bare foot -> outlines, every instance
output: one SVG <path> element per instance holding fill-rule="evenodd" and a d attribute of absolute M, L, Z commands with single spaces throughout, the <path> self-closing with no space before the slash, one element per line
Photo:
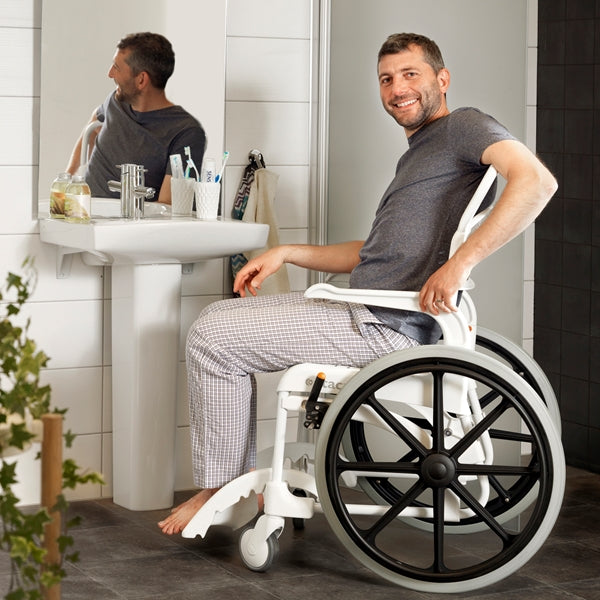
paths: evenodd
<path fill-rule="evenodd" d="M 186 526 L 197 512 L 216 492 L 220 488 L 206 489 L 201 490 L 182 504 L 174 508 L 169 516 L 158 523 L 163 533 L 170 535 L 180 533 Z"/>

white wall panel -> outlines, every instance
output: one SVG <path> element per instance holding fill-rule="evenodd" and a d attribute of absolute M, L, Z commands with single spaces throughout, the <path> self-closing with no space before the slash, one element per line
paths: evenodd
<path fill-rule="evenodd" d="M 3 142 L 0 146 L 0 164 L 5 166 L 26 165 L 38 165 L 39 115 L 39 98 L 0 97 L 0 113 L 3 117 L 0 121 L 0 138 Z"/>
<path fill-rule="evenodd" d="M 308 165 L 308 146 L 309 114 L 308 103 L 268 103 L 226 102 L 226 144 L 230 152 L 233 164 L 246 164 L 249 150 L 257 147 L 263 154 L 267 165 Z"/>
<path fill-rule="evenodd" d="M 42 0 L 0 0 L 0 27 L 41 27 L 41 12 Z"/>
<path fill-rule="evenodd" d="M 226 88 L 225 97 L 227 101 L 269 101 L 292 102 L 309 102 L 309 40 L 301 40 L 234 37 L 228 39 L 227 46 L 228 68 L 226 74 Z"/>
<path fill-rule="evenodd" d="M 41 242 L 39 235 L 0 235 L 0 253 L 2 269 L 6 271 L 10 270 L 18 274 L 25 273 L 21 267 L 25 257 L 32 257 L 34 261 L 34 268 L 37 273 L 37 283 L 31 297 L 31 301 L 58 301 L 78 299 L 100 299 L 102 292 L 102 269 L 98 267 L 89 267 L 84 265 L 78 256 L 73 257 L 71 276 L 65 279 L 56 279 L 56 247 Z"/>
<path fill-rule="evenodd" d="M 102 338 L 102 310 L 101 301 L 66 301 L 60 302 L 29 303 L 23 310 L 23 317 L 31 316 L 31 324 L 29 334 L 50 358 L 48 367 L 54 369 L 98 366 L 102 364 L 101 342 Z"/>
<path fill-rule="evenodd" d="M 42 372 L 41 379 L 43 383 L 51 386 L 51 396 L 52 406 L 61 409 L 68 409 L 65 415 L 64 428 L 83 434 L 96 433 L 102 430 L 102 367 L 91 367 L 89 368 L 65 369 L 47 369 Z"/>
<path fill-rule="evenodd" d="M 311 0 L 254 0 L 250 2 L 246 0 L 228 0 L 227 23 L 227 32 L 229 36 L 270 37 L 297 38 L 308 38 L 310 30 Z"/>
<path fill-rule="evenodd" d="M 0 221 L 0 234 L 10 234 L 33 233 L 38 231 L 37 219 L 33 220 L 33 205 L 32 198 L 37 186 L 38 168 L 27 164 L 26 166 L 0 166 L 0 180 L 2 184 L 2 192 L 0 196 L 0 213 L 2 217 Z"/>
<path fill-rule="evenodd" d="M 193 268 L 191 273 L 183 273 L 182 278 L 182 296 L 205 295 L 219 295 L 223 293 L 223 259 L 215 259 L 193 264 Z"/>
<path fill-rule="evenodd" d="M 39 78 L 35 69 L 36 63 L 35 57 L 40 55 L 40 29 L 14 28 L 0 28 L 0 89 L 3 96 L 39 96 Z"/>

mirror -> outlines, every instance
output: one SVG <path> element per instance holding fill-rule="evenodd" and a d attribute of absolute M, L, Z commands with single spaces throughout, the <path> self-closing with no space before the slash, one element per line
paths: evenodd
<path fill-rule="evenodd" d="M 58 173 L 64 170 L 74 145 L 93 112 L 115 87 L 107 75 L 118 41 L 130 32 L 153 31 L 168 37 L 173 46 L 176 59 L 175 70 L 166 87 L 167 98 L 182 106 L 202 123 L 208 138 L 208 153 L 217 156 L 223 152 L 224 106 L 225 3 L 205 0 L 158 0 L 151 2 L 140 0 L 119 1 L 105 0 L 99 5 L 79 0 L 44 0 L 42 8 L 42 37 L 39 176 L 38 199 L 48 198 L 51 183 Z"/>

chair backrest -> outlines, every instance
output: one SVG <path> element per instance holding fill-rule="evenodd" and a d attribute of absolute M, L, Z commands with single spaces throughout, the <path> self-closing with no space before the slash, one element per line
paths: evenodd
<path fill-rule="evenodd" d="M 102 126 L 102 122 L 96 120 L 89 123 L 84 129 L 82 135 L 82 142 L 80 156 L 80 169 L 86 166 L 89 160 L 89 155 L 91 154 L 89 150 L 90 142 L 90 138 L 93 132 L 97 129 Z"/>
<path fill-rule="evenodd" d="M 340 301 L 353 302 L 374 306 L 415 311 L 420 312 L 418 291 L 374 290 L 340 288 L 326 283 L 318 283 L 306 290 L 305 297 L 314 298 L 322 298 Z M 466 308 L 450 313 L 443 312 L 434 317 L 442 329 L 444 343 L 466 347 L 475 347 L 476 313 L 474 304 L 468 297 L 466 302 L 458 304 Z M 495 199 L 485 210 L 477 212 L 496 178 L 497 170 L 490 165 L 463 213 L 451 243 L 450 256 L 486 218 L 495 204 Z M 462 286 L 461 291 L 471 289 L 474 285 L 470 279 Z"/>
<path fill-rule="evenodd" d="M 449 256 L 451 256 L 455 253 L 459 246 L 463 244 L 472 232 L 485 220 L 495 204 L 496 198 L 485 210 L 478 212 L 478 211 L 489 190 L 496 179 L 497 173 L 496 169 L 490 165 L 463 213 L 456 231 L 453 236 L 451 242 Z"/>

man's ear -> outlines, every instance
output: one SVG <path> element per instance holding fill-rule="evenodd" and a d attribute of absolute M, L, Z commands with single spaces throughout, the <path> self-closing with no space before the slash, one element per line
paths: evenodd
<path fill-rule="evenodd" d="M 151 84 L 150 78 L 147 72 L 145 71 L 141 71 L 136 77 L 136 82 L 138 89 L 143 89 L 147 87 Z"/>
<path fill-rule="evenodd" d="M 441 92 L 445 94 L 449 88 L 450 82 L 450 72 L 445 68 L 441 68 L 437 75 L 437 80 L 440 87 Z"/>

